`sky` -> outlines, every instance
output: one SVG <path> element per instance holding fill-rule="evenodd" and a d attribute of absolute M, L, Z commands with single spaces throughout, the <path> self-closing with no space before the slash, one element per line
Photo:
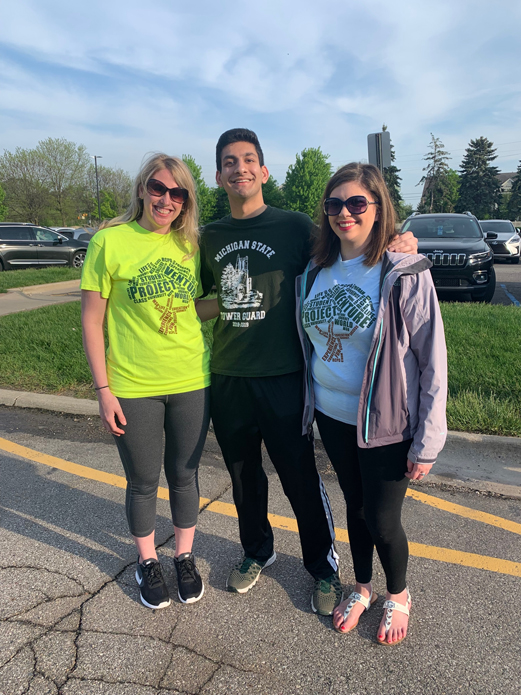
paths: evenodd
<path fill-rule="evenodd" d="M 485 135 L 497 148 L 499 171 L 515 171 L 521 158 L 521 43 L 519 39 L 521 4 L 518 0 L 393 0 L 367 0 L 362 3 L 349 0 L 265 0 L 253 3 L 201 0 L 185 3 L 157 0 L 149 4 L 132 0 L 92 0 L 83 4 L 62 0 L 0 0 L 0 151 L 35 147 L 41 139 L 62 137 L 86 146 L 90 155 L 100 155 L 104 166 L 122 167 L 134 177 L 145 155 L 160 150 L 174 155 L 191 154 L 199 165 L 208 184 L 214 183 L 216 142 L 221 132 L 234 127 L 248 127 L 258 134 L 270 173 L 281 183 L 296 154 L 308 147 L 322 147 L 335 169 L 348 161 L 367 160 L 367 135 L 388 126 L 402 177 L 402 195 L 406 203 L 416 205 L 421 195 L 420 181 L 432 133 L 441 140 L 452 157 L 449 165 L 457 170 L 470 140 Z"/>

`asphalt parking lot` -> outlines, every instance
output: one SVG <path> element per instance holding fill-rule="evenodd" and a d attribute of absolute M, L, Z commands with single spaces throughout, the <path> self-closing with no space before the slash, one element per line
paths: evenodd
<path fill-rule="evenodd" d="M 379 646 L 375 640 L 385 589 L 381 567 L 375 562 L 374 584 L 381 598 L 350 635 L 334 633 L 329 618 L 319 618 L 310 611 L 311 579 L 303 569 L 295 521 L 270 464 L 265 462 L 270 479 L 270 507 L 279 557 L 250 592 L 243 596 L 227 593 L 224 585 L 229 568 L 241 555 L 228 478 L 214 437 L 209 435 L 201 467 L 201 511 L 194 549 L 207 590 L 201 602 L 187 607 L 174 600 L 169 608 L 155 613 L 141 605 L 134 577 L 135 550 L 126 530 L 122 473 L 115 447 L 96 419 L 0 406 L 1 527 L 3 596 L 0 606 L 0 694 L 5 695 L 142 695 L 182 693 L 326 694 L 441 693 L 519 694 L 521 594 L 521 499 L 425 483 L 411 487 L 403 512 L 410 543 L 409 585 L 413 601 L 409 636 L 405 642 L 391 649 Z M 353 580 L 342 496 L 324 453 L 317 447 L 318 465 L 331 499 L 337 530 L 337 544 L 346 591 Z M 167 500 L 163 492 L 158 502 L 157 540 L 172 595 L 176 596 L 173 566 L 174 544 Z"/>

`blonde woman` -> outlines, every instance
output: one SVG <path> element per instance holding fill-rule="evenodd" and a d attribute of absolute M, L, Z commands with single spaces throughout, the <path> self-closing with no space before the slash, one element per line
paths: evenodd
<path fill-rule="evenodd" d="M 201 302 L 195 311 L 200 293 L 197 205 L 193 178 L 187 166 L 178 158 L 158 153 L 147 160 L 135 180 L 130 207 L 125 214 L 112 220 L 91 239 L 82 274 L 82 319 L 84 347 L 93 378 L 103 425 L 115 438 L 127 479 L 126 510 L 129 527 L 138 551 L 136 577 L 143 605 L 156 610 L 168 606 L 170 599 L 155 548 L 156 498 L 163 456 L 163 433 L 165 437 L 164 467 L 169 489 L 176 544 L 175 559 L 179 599 L 184 603 L 193 603 L 202 597 L 205 588 L 191 553 L 199 506 L 199 494 L 197 473 L 209 422 L 210 357 L 201 332 L 201 320 L 211 317 L 209 311 L 214 301 Z M 105 355 L 103 326 L 106 319 L 109 346 Z"/>

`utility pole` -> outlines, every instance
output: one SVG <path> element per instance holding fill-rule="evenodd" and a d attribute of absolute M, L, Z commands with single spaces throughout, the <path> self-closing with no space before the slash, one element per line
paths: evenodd
<path fill-rule="evenodd" d="M 98 176 L 97 159 L 99 159 L 103 157 L 101 156 L 92 156 L 91 154 L 91 158 L 94 158 L 95 162 L 95 166 L 96 184 L 97 192 L 98 212 L 98 216 L 99 224 L 101 224 L 101 208 L 100 204 L 99 183 Z"/>

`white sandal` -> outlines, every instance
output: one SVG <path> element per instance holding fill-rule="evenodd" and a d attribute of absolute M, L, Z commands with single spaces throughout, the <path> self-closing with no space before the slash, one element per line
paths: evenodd
<path fill-rule="evenodd" d="M 334 626 L 334 629 L 341 634 L 345 634 L 355 628 L 358 623 L 358 621 L 348 630 L 342 630 L 340 626 L 344 625 L 352 609 L 357 602 L 364 606 L 364 612 L 369 610 L 370 607 L 375 603 L 379 596 L 372 590 L 369 599 L 356 592 L 352 592 L 347 599 L 348 603 L 343 613 L 342 622 L 338 627 Z"/>
<path fill-rule="evenodd" d="M 393 646 L 400 643 L 406 637 L 403 637 L 393 642 L 387 642 L 386 639 L 388 632 L 391 627 L 393 612 L 395 610 L 401 612 L 409 617 L 411 605 L 411 598 L 408 588 L 407 591 L 407 600 L 406 605 L 400 604 L 391 600 L 386 600 L 383 607 L 386 612 L 385 617 L 385 635 L 383 640 L 379 639 L 377 633 L 377 643 L 388 646 Z"/>

